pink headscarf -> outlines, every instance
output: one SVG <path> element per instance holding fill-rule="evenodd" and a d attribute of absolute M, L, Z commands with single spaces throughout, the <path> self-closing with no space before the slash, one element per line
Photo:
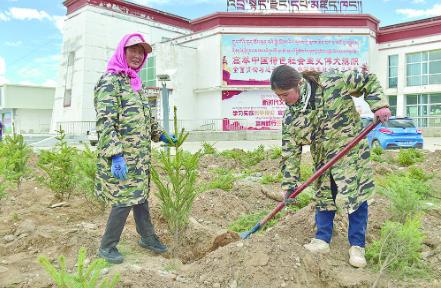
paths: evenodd
<path fill-rule="evenodd" d="M 142 86 L 142 82 L 137 73 L 141 70 L 147 58 L 148 54 L 149 53 L 145 53 L 143 62 L 137 69 L 133 69 L 129 67 L 126 59 L 125 52 L 125 46 L 129 39 L 135 36 L 140 37 L 144 41 L 145 41 L 142 35 L 137 33 L 132 34 L 128 34 L 123 37 L 113 55 L 110 59 L 107 66 L 107 72 L 114 74 L 118 74 L 122 73 L 128 75 L 130 78 L 130 82 L 132 89 L 136 92 L 140 90 Z"/>

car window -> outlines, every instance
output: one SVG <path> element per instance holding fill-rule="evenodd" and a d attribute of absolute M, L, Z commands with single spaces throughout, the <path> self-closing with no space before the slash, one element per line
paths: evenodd
<path fill-rule="evenodd" d="M 391 119 L 383 126 L 390 128 L 414 128 L 415 126 L 412 120 L 400 119 Z"/>

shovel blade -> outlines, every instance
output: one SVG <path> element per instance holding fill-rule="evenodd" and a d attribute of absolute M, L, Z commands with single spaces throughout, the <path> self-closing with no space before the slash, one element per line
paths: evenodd
<path fill-rule="evenodd" d="M 259 223 L 256 224 L 251 230 L 240 233 L 240 235 L 241 239 L 245 239 L 249 238 L 250 235 L 256 232 L 260 229 L 261 225 L 260 221 Z"/>

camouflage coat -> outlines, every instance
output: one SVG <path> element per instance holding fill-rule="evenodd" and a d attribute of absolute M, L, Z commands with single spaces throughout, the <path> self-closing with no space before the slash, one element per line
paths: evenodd
<path fill-rule="evenodd" d="M 112 203 L 113 206 L 125 207 L 142 203 L 147 199 L 150 185 L 151 145 L 151 140 L 158 142 L 162 131 L 156 121 L 152 116 L 146 95 L 140 91 L 135 93 L 130 85 L 130 80 L 126 75 L 105 73 L 99 80 L 95 88 L 94 102 L 97 118 L 97 131 L 99 138 L 97 149 L 98 153 L 96 180 L 96 193 L 106 201 Z M 128 180 L 119 180 L 111 175 L 111 157 L 118 154 L 123 154 L 128 168 Z"/>
<path fill-rule="evenodd" d="M 341 150 L 356 136 L 361 132 L 363 128 L 359 114 L 356 109 L 351 96 L 359 97 L 363 95 L 371 110 L 375 111 L 388 105 L 380 85 L 375 75 L 353 71 L 343 73 L 337 72 L 331 72 L 321 75 L 319 81 L 321 85 L 314 90 L 308 103 L 303 102 L 306 97 L 294 105 L 288 107 L 285 113 L 282 126 L 282 189 L 286 191 L 299 186 L 300 168 L 302 149 L 303 145 L 311 145 L 310 149 L 316 170 L 326 163 Z M 350 214 L 372 195 L 374 187 L 369 148 L 365 138 L 320 177 L 315 183 L 317 207 L 321 210 L 334 210 L 338 207 L 345 209 Z M 335 203 L 332 197 L 330 180 L 331 174 L 337 186 L 338 192 Z"/>

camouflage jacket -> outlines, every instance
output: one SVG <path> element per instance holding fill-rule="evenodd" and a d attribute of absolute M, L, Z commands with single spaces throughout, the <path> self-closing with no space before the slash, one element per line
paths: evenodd
<path fill-rule="evenodd" d="M 147 199 L 150 185 L 151 145 L 151 140 L 158 142 L 162 131 L 157 122 L 152 116 L 147 97 L 142 91 L 134 92 L 130 85 L 130 80 L 126 75 L 105 73 L 99 80 L 95 88 L 94 102 L 97 119 L 96 125 L 99 138 L 97 148 L 98 154 L 96 178 L 96 194 L 114 206 L 125 207 L 142 203 Z M 119 180 L 111 175 L 111 156 L 123 153 L 128 169 L 128 180 Z"/>
<path fill-rule="evenodd" d="M 282 187 L 285 191 L 295 189 L 299 184 L 302 149 L 303 145 L 309 145 L 314 164 L 316 170 L 325 164 L 349 142 L 362 131 L 362 123 L 351 96 L 358 97 L 363 96 L 373 112 L 388 105 L 381 87 L 375 75 L 353 71 L 348 71 L 344 73 L 332 72 L 320 75 L 319 86 L 311 95 L 312 105 L 306 105 L 307 110 L 300 109 L 306 104 L 301 102 L 287 108 L 284 117 L 282 127 L 282 159 L 281 167 L 283 176 Z M 367 140 L 363 140 L 357 145 L 320 177 L 315 183 L 317 207 L 321 210 L 334 210 L 338 207 L 346 209 L 350 214 L 372 195 L 374 187 L 372 170 L 370 164 L 370 155 Z M 338 192 L 335 203 L 332 197 L 330 180 L 331 174 L 336 183 Z"/>

